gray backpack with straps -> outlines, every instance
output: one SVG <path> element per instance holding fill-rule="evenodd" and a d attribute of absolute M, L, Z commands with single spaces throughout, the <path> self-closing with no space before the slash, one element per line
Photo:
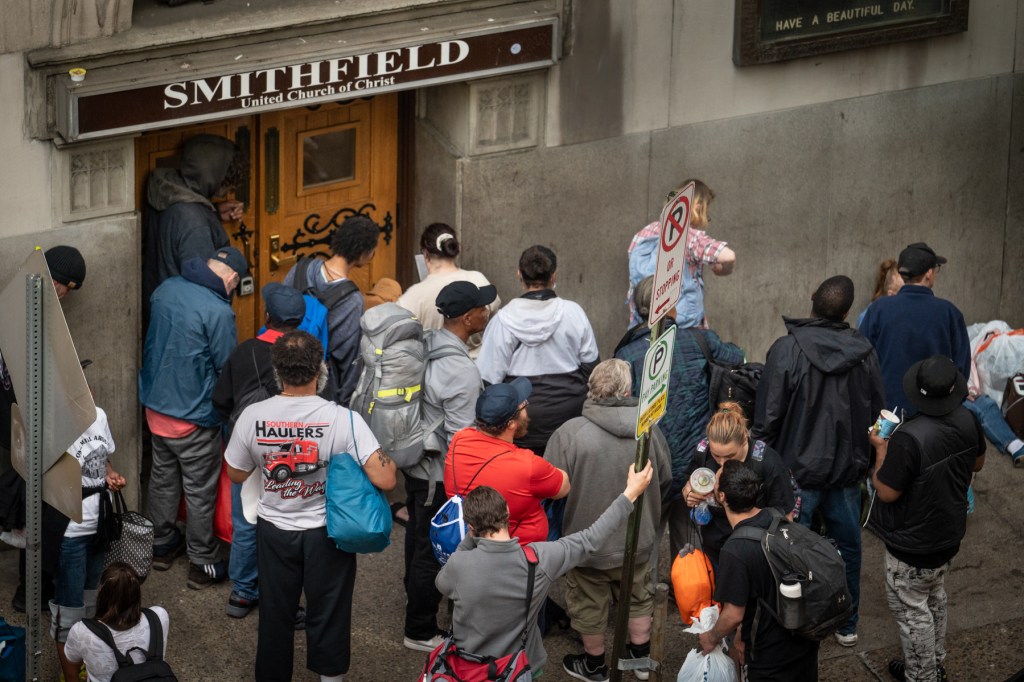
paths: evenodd
<path fill-rule="evenodd" d="M 422 416 L 423 383 L 427 361 L 457 352 L 445 351 L 443 347 L 429 357 L 425 348 L 425 333 L 421 323 L 413 314 L 395 303 L 388 302 L 371 308 L 361 318 L 362 335 L 360 349 L 363 371 L 349 405 L 364 418 L 385 452 L 403 469 L 416 465 L 424 454 L 425 442 L 442 423 L 443 415 L 432 423 L 425 423 Z"/>

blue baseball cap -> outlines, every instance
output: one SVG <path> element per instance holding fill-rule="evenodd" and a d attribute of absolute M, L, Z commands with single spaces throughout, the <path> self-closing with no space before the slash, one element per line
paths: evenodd
<path fill-rule="evenodd" d="M 489 426 L 500 426 L 509 421 L 517 412 L 521 404 L 527 400 L 532 391 L 532 384 L 526 377 L 519 377 L 508 383 L 489 385 L 480 395 L 476 404 L 476 418 L 481 422 Z"/>
<path fill-rule="evenodd" d="M 299 324 L 303 319 L 306 312 L 306 304 L 302 293 L 293 287 L 276 282 L 271 282 L 263 287 L 262 294 L 266 311 L 269 315 L 272 322 L 279 323 L 290 323 Z"/>

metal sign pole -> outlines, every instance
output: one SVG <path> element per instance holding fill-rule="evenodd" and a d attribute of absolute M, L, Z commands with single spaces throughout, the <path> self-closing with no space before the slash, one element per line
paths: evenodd
<path fill-rule="evenodd" d="M 34 273 L 26 277 L 26 304 L 27 320 L 26 357 L 27 377 L 19 403 L 24 405 L 25 445 L 27 477 L 26 482 L 26 602 L 27 624 L 26 649 L 26 682 L 35 682 L 41 679 L 42 654 L 40 601 L 41 593 L 42 479 L 43 475 L 42 448 L 43 288 L 43 277 Z"/>
<path fill-rule="evenodd" d="M 622 670 L 645 669 L 661 664 L 651 660 L 650 655 L 645 659 L 629 659 L 625 657 L 625 648 L 636 556 L 642 518 L 644 493 L 637 498 L 628 521 L 625 550 L 620 581 L 619 598 L 616 616 L 611 661 L 610 682 L 621 682 Z M 648 431 L 637 441 L 635 471 L 640 472 L 646 465 L 649 459 L 650 435 Z M 653 344 L 661 335 L 662 322 L 660 318 L 651 328 L 651 343 Z M 657 547 L 653 553 L 657 556 Z"/>

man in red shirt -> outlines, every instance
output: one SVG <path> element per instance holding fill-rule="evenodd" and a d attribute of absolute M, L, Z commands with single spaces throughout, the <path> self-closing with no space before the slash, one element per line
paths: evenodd
<path fill-rule="evenodd" d="M 568 495 L 570 487 L 567 473 L 537 456 L 530 450 L 514 446 L 513 440 L 527 434 L 529 420 L 526 409 L 532 386 L 528 379 L 521 377 L 509 383 L 490 385 L 482 393 L 476 402 L 476 424 L 459 431 L 452 439 L 444 466 L 445 491 L 449 497 L 458 494 L 464 496 L 477 487 L 486 485 L 495 489 L 507 500 L 510 514 L 509 524 L 510 534 L 523 544 L 548 540 L 548 522 L 540 501 L 547 499 L 561 499 Z"/>

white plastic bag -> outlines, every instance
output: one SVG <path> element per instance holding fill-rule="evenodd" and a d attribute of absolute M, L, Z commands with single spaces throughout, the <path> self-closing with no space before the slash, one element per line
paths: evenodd
<path fill-rule="evenodd" d="M 677 682 L 738 682 L 735 663 L 723 650 L 720 643 L 711 653 L 705 656 L 695 648 L 691 650 L 677 676 Z"/>
<path fill-rule="evenodd" d="M 737 672 L 735 663 L 725 652 L 724 643 L 720 643 L 706 656 L 696 649 L 691 650 L 677 676 L 677 682 L 738 682 Z M 684 631 L 695 634 L 703 633 L 711 630 L 716 623 L 719 615 L 719 608 L 716 604 L 701 610 L 700 617 Z"/>
<path fill-rule="evenodd" d="M 1024 369 L 1024 330 L 1013 331 L 994 334 L 987 342 L 987 346 L 976 355 L 975 359 L 979 377 L 984 392 L 995 401 L 997 405 L 1001 404 L 1007 379 Z"/>

